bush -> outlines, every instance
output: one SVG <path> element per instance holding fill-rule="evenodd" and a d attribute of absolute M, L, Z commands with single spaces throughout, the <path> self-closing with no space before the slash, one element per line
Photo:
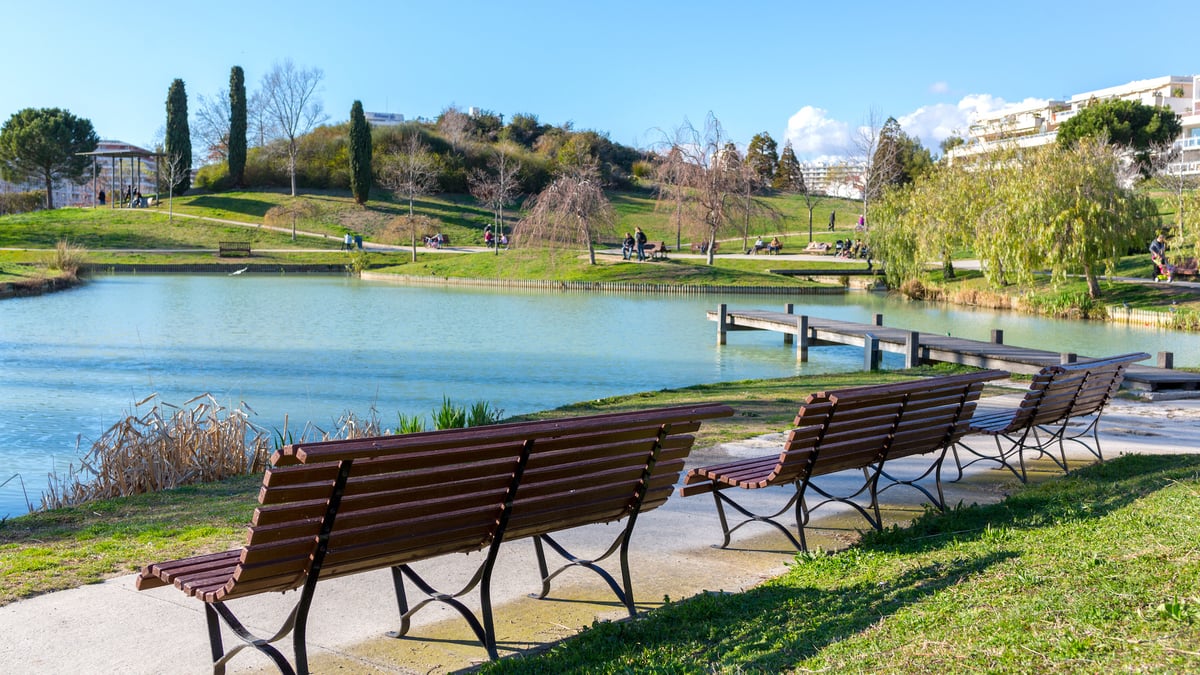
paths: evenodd
<path fill-rule="evenodd" d="M 199 189 L 216 192 L 227 190 L 233 188 L 233 182 L 228 172 L 228 165 L 223 162 L 203 166 L 196 172 L 195 181 L 195 187 Z"/>
<path fill-rule="evenodd" d="M 53 256 L 47 264 L 50 269 L 59 271 L 64 276 L 71 279 L 77 278 L 79 269 L 85 264 L 88 251 L 87 247 L 72 245 L 63 239 L 57 242 Z"/>
<path fill-rule="evenodd" d="M 18 214 L 40 210 L 45 207 L 45 192 L 38 190 L 33 191 L 10 193 L 0 193 L 0 215 Z"/>

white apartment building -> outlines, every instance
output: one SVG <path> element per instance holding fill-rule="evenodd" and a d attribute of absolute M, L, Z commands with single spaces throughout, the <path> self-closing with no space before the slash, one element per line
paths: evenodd
<path fill-rule="evenodd" d="M 844 163 L 832 162 L 806 162 L 801 164 L 801 172 L 804 178 L 805 184 L 812 193 L 851 199 L 861 199 L 862 195 L 861 177 L 863 170 L 862 166 Z"/>
<path fill-rule="evenodd" d="M 1182 134 L 1176 145 L 1182 150 L 1180 161 L 1173 168 L 1188 174 L 1200 174 L 1200 75 L 1188 76 L 1164 76 L 1074 95 L 1067 101 L 1052 100 L 1030 105 L 1010 107 L 978 117 L 969 129 L 965 144 L 954 149 L 949 154 L 950 159 L 990 152 L 1002 146 L 1030 147 L 1052 143 L 1061 124 L 1094 102 L 1117 99 L 1137 101 L 1147 105 L 1168 107 L 1179 115 L 1182 123 Z"/>

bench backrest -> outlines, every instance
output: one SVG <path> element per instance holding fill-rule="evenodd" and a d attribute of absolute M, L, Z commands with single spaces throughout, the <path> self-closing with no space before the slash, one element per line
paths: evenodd
<path fill-rule="evenodd" d="M 1047 366 L 1035 375 L 1008 428 L 1012 430 L 1024 429 L 1034 425 L 1052 424 L 1073 417 L 1098 413 L 1118 391 L 1130 364 L 1151 357 L 1146 353 L 1131 353 L 1122 355 L 1068 364 Z"/>
<path fill-rule="evenodd" d="M 985 382 L 1009 376 L 1005 371 L 988 370 L 967 374 L 932 378 L 896 384 L 861 387 L 811 394 L 800 409 L 774 472 L 767 484 L 786 484 L 804 478 L 864 467 L 892 458 L 939 451 L 965 434 Z"/>
<path fill-rule="evenodd" d="M 320 577 L 343 575 L 410 562 L 449 552 L 472 552 L 486 547 L 499 537 L 506 541 L 592 523 L 609 522 L 664 504 L 677 481 L 702 420 L 732 414 L 728 406 L 701 405 L 350 440 L 289 445 L 274 454 L 260 491 L 259 502 L 233 580 L 203 595 L 225 599 L 271 590 L 285 590 L 302 586 L 314 555 L 340 470 L 349 472 L 327 539 Z"/>

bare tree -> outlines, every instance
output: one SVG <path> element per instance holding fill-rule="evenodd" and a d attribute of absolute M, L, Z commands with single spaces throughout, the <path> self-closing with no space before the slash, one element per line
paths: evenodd
<path fill-rule="evenodd" d="M 161 154 L 157 157 L 156 168 L 156 173 L 158 180 L 157 188 L 160 193 L 164 191 L 168 192 L 168 223 L 173 222 L 173 196 L 174 186 L 179 185 L 181 177 L 191 169 L 185 163 L 181 154 L 177 152 L 169 154 Z"/>
<path fill-rule="evenodd" d="M 808 212 L 808 222 L 809 242 L 813 242 L 813 220 L 815 208 L 824 201 L 825 195 L 816 192 L 809 182 L 805 180 L 802 172 L 798 172 L 790 179 L 785 187 L 785 191 L 800 195 Z"/>
<path fill-rule="evenodd" d="M 408 205 L 408 224 L 413 225 L 407 229 L 411 233 L 412 261 L 416 262 L 417 256 L 416 229 L 414 217 L 414 201 L 416 197 L 432 193 L 437 186 L 438 174 L 437 164 L 427 145 L 416 130 L 411 130 L 402 142 L 401 151 L 388 157 L 383 163 L 381 179 L 382 184 L 395 194 L 407 196 Z"/>
<path fill-rule="evenodd" d="M 262 97 L 265 116 L 286 141 L 292 197 L 297 194 L 296 173 L 296 162 L 299 149 L 298 139 L 324 120 L 323 103 L 315 96 L 324 73 L 319 68 L 299 69 L 288 59 L 281 63 L 276 63 L 264 79 L 262 85 Z"/>
<path fill-rule="evenodd" d="M 663 186 L 662 192 L 673 200 L 678 200 L 689 217 L 684 220 L 701 228 L 709 245 L 707 249 L 707 263 L 713 265 L 713 250 L 719 233 L 729 225 L 731 216 L 738 206 L 739 189 L 736 171 L 731 170 L 732 163 L 739 160 L 730 156 L 726 148 L 727 140 L 718 119 L 710 111 L 702 132 L 687 121 L 675 131 L 663 164 L 660 168 L 660 176 L 673 181 Z"/>
<path fill-rule="evenodd" d="M 198 96 L 198 102 L 192 114 L 193 121 L 191 127 L 194 147 L 202 148 L 204 158 L 209 161 L 222 162 L 227 161 L 231 114 L 230 99 L 227 90 L 222 89 L 212 99 L 203 95 Z"/>
<path fill-rule="evenodd" d="M 268 115 L 265 105 L 265 97 L 263 91 L 259 90 L 250 95 L 247 104 L 248 130 L 248 141 L 252 147 L 263 147 L 270 141 L 275 139 L 279 134 L 276 126 Z"/>
<path fill-rule="evenodd" d="M 1195 176 L 1184 173 L 1185 167 L 1182 157 L 1182 149 L 1173 142 L 1168 142 L 1153 149 L 1150 154 L 1151 181 L 1154 186 L 1171 194 L 1176 203 L 1176 223 L 1179 242 L 1184 240 L 1185 206 L 1185 198 L 1200 183 Z"/>
<path fill-rule="evenodd" d="M 894 182 L 899 166 L 895 153 L 898 149 L 897 144 L 884 142 L 883 123 L 877 110 L 872 109 L 865 124 L 858 129 L 853 140 L 854 158 L 860 171 L 860 185 L 864 219 L 868 217 L 870 203 L 881 197 L 886 188 Z"/>
<path fill-rule="evenodd" d="M 285 225 L 290 223 L 291 231 L 291 238 L 294 242 L 297 237 L 297 220 L 314 219 L 318 214 L 317 206 L 311 201 L 294 199 L 273 207 L 264 214 L 264 223 L 270 225 Z"/>
<path fill-rule="evenodd" d="M 665 158 L 658 159 L 655 166 L 655 174 L 657 181 L 657 196 L 656 209 L 668 205 L 671 211 L 670 219 L 676 230 L 676 251 L 680 250 L 682 246 L 682 235 L 686 212 L 684 208 L 686 190 L 675 187 L 682 184 L 683 180 L 682 173 L 686 165 L 675 156 L 679 151 L 672 146 Z"/>
<path fill-rule="evenodd" d="M 487 171 L 474 169 L 468 179 L 470 192 L 478 201 L 492 211 L 495 219 L 495 253 L 498 255 L 500 249 L 499 240 L 504 231 L 504 207 L 514 201 L 519 193 L 520 186 L 518 176 L 521 167 L 520 163 L 511 157 L 503 148 L 499 148 L 489 159 Z"/>
<path fill-rule="evenodd" d="M 763 181 L 762 176 L 757 167 L 746 161 L 742 161 L 734 165 L 727 165 L 728 169 L 735 172 L 733 178 L 738 186 L 740 195 L 737 206 L 741 222 L 740 231 L 743 239 L 742 246 L 743 250 L 749 250 L 749 239 L 752 221 L 757 216 L 763 216 L 774 222 L 780 218 L 780 213 L 767 202 L 759 198 L 763 190 L 768 186 Z"/>
<path fill-rule="evenodd" d="M 455 105 L 451 105 L 444 109 L 438 119 L 437 127 L 446 137 L 456 151 L 461 151 L 470 133 L 471 127 L 471 118 Z"/>
<path fill-rule="evenodd" d="M 545 190 L 529 199 L 527 215 L 518 223 L 514 236 L 514 243 L 520 247 L 528 241 L 535 241 L 552 246 L 586 245 L 591 266 L 596 264 L 595 243 L 611 232 L 616 219 L 611 205 L 602 188 L 599 170 L 594 162 L 569 168 L 557 177 Z"/>

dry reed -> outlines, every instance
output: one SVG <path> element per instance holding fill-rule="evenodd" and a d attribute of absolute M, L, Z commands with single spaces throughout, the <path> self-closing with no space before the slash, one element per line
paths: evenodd
<path fill-rule="evenodd" d="M 270 452 L 270 439 L 266 431 L 249 422 L 248 407 L 243 403 L 232 410 L 222 406 L 208 393 L 187 401 L 181 408 L 159 400 L 141 417 L 131 414 L 107 430 L 81 459 L 79 466 L 69 465 L 66 476 L 60 477 L 57 471 L 50 474 L 48 489 L 42 497 L 42 509 L 53 509 L 99 499 L 157 491 L 184 485 L 215 481 L 236 475 L 263 471 Z M 135 404 L 135 410 L 158 396 L 154 394 Z"/>

